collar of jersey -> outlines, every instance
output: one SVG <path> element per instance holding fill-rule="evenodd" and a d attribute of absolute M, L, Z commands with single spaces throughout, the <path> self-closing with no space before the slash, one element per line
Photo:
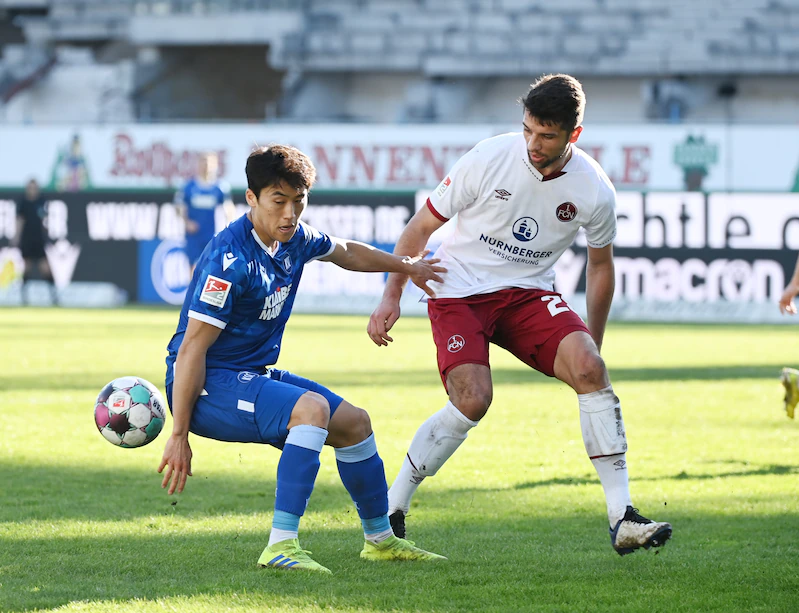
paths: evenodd
<path fill-rule="evenodd" d="M 280 243 L 274 250 L 269 247 L 261 240 L 256 231 L 254 227 L 251 230 L 251 234 L 256 241 L 259 245 L 270 257 L 274 257 L 280 248 Z"/>
<path fill-rule="evenodd" d="M 575 158 L 575 147 L 573 144 L 570 158 L 559 172 L 553 177 L 546 177 L 531 164 L 528 159 L 526 147 L 524 149 L 522 160 L 525 165 L 536 180 L 542 182 L 561 176 L 566 173 L 570 166 L 572 166 Z"/>

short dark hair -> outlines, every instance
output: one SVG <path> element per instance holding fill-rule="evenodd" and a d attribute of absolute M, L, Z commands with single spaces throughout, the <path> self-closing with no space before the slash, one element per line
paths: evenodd
<path fill-rule="evenodd" d="M 272 144 L 265 146 L 259 147 L 250 153 L 247 160 L 245 170 L 249 189 L 253 191 L 256 197 L 259 197 L 262 189 L 284 182 L 298 190 L 305 188 L 310 190 L 316 179 L 316 170 L 310 159 L 304 153 L 292 146 L 276 144 Z"/>
<path fill-rule="evenodd" d="M 564 74 L 550 74 L 541 77 L 533 83 L 525 96 L 519 100 L 531 116 L 546 125 L 557 125 L 570 132 L 582 123 L 585 106 L 585 95 L 580 82 L 572 76 Z"/>

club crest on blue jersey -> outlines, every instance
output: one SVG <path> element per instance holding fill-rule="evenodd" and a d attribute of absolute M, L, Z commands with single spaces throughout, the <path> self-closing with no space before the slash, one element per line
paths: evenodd
<path fill-rule="evenodd" d="M 289 254 L 286 254 L 283 260 L 283 267 L 286 272 L 290 272 L 291 270 L 292 265 L 291 258 Z"/>

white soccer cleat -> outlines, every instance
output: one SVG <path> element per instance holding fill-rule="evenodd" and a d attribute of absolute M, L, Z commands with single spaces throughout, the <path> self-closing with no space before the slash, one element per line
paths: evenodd
<path fill-rule="evenodd" d="M 672 534 L 672 528 L 670 524 L 665 522 L 655 522 L 638 514 L 637 510 L 631 506 L 627 506 L 626 512 L 623 518 L 617 522 L 616 526 L 610 529 L 610 536 L 613 548 L 621 555 L 629 554 L 642 547 L 646 549 L 663 546 Z"/>

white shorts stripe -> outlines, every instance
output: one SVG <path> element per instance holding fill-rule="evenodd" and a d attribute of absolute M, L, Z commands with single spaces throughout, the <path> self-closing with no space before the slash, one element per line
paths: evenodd
<path fill-rule="evenodd" d="M 244 411 L 254 413 L 255 408 L 254 403 L 239 399 L 237 404 L 237 408 Z"/>

